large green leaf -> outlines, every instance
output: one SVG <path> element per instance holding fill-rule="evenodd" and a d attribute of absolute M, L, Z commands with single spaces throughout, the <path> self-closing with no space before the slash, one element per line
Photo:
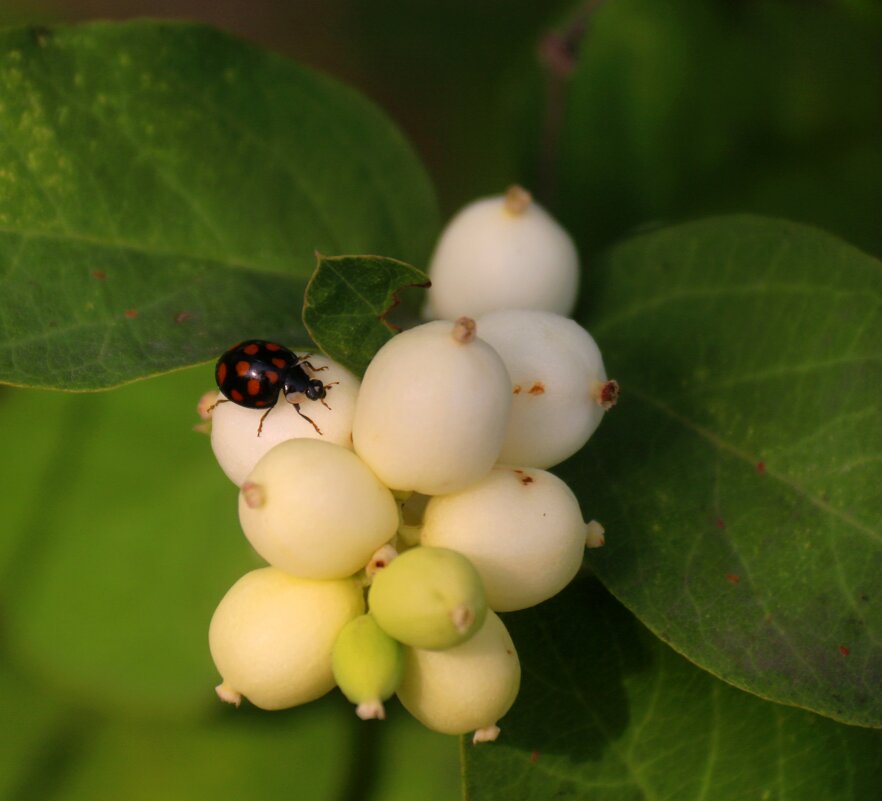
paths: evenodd
<path fill-rule="evenodd" d="M 877 798 L 882 794 L 882 777 L 878 770 L 882 733 L 845 726 L 804 711 L 766 702 L 729 686 L 692 665 L 646 631 L 594 581 L 579 581 L 555 600 L 506 618 L 524 667 L 521 694 L 512 711 L 501 721 L 502 734 L 496 743 L 474 746 L 464 741 L 466 797 L 470 801 L 546 801 L 550 799 L 579 799 L 583 801 L 780 801 L 854 801 Z"/>
<path fill-rule="evenodd" d="M 399 302 L 399 293 L 407 287 L 428 287 L 430 282 L 425 273 L 405 263 L 390 258 L 371 256 L 351 256 L 329 257 L 318 256 L 318 264 L 305 292 L 303 311 L 304 324 L 312 339 L 324 352 L 360 376 L 378 349 L 397 332 L 387 317 Z"/>
<path fill-rule="evenodd" d="M 40 797 L 54 801 L 116 801 L 123 798 L 133 801 L 239 801 L 250 798 L 280 799 L 285 797 L 322 800 L 340 798 L 347 783 L 347 771 L 340 768 L 351 763 L 353 755 L 351 725 L 342 706 L 327 700 L 288 712 L 270 715 L 250 709 L 228 710 L 197 727 L 147 721 L 134 722 L 121 720 L 90 731 L 73 764 L 66 766 L 66 773 L 57 779 L 58 790 Z"/>
<path fill-rule="evenodd" d="M 749 217 L 728 217 L 692 223 L 640 236 L 613 250 L 587 289 L 590 310 L 581 317 L 600 342 L 609 373 L 621 381 L 622 399 L 584 451 L 565 466 L 562 473 L 578 488 L 587 512 L 607 527 L 607 547 L 591 552 L 590 562 L 604 583 L 664 641 L 725 680 L 767 698 L 810 709 L 849 723 L 882 727 L 882 591 L 882 492 L 882 263 L 819 231 L 795 224 Z"/>
<path fill-rule="evenodd" d="M 85 704 L 181 718 L 202 712 L 216 702 L 212 689 L 217 677 L 207 647 L 207 627 L 215 605 L 238 577 L 259 564 L 238 526 L 235 488 L 215 464 L 207 437 L 189 430 L 197 418 L 194 404 L 212 382 L 211 371 L 201 368 L 134 384 L 112 393 L 66 395 L 26 390 L 9 391 L 0 407 L 4 421 L 13 432 L 8 444 L 27 455 L 29 431 L 47 425 L 58 437 L 43 470 L 10 471 L 4 489 L 20 510 L 2 530 L 4 560 L 0 604 L 7 627 L 5 637 L 10 657 L 21 671 Z"/>
<path fill-rule="evenodd" d="M 292 343 L 305 337 L 297 315 L 315 251 L 381 253 L 421 264 L 437 227 L 433 192 L 414 154 L 386 118 L 354 92 L 281 58 L 202 26 L 139 22 L 50 29 L 13 29 L 0 35 L 0 380 L 17 384 L 73 389 L 100 388 L 210 359 L 238 338 L 258 336 Z"/>
<path fill-rule="evenodd" d="M 882 26 L 880 17 L 845 8 L 845 3 L 696 0 L 619 0 L 601 5 L 592 16 L 570 87 L 560 145 L 560 212 L 586 250 L 594 250 L 640 225 L 660 219 L 745 211 L 798 219 L 824 227 L 878 254 L 882 253 L 882 103 Z"/>

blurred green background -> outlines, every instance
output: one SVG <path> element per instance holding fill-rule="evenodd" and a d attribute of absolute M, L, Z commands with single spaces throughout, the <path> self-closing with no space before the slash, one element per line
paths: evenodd
<path fill-rule="evenodd" d="M 36 0 L 3 5 L 0 24 L 153 16 L 198 19 L 218 25 L 340 77 L 379 103 L 411 138 L 434 178 L 445 214 L 473 198 L 521 180 L 564 220 L 579 242 L 590 284 L 590 262 L 603 247 L 639 228 L 722 211 L 754 211 L 819 224 L 875 254 L 882 252 L 882 6 L 870 0 L 815 2 L 609 0 L 605 3 L 519 2 L 512 0 L 358 0 L 223 2 L 190 0 Z M 102 394 L 70 396 L 0 388 L 5 519 L 0 540 L 0 799 L 265 799 L 275 798 L 451 801 L 459 796 L 458 741 L 424 731 L 393 704 L 386 724 L 361 724 L 338 694 L 307 708 L 271 714 L 219 705 L 205 636 L 213 607 L 233 581 L 257 563 L 237 528 L 234 488 L 214 465 L 207 438 L 191 431 L 197 399 L 211 384 L 210 368 L 201 367 Z"/>

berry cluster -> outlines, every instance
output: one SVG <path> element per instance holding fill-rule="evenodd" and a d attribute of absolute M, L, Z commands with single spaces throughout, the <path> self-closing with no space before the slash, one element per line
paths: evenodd
<path fill-rule="evenodd" d="M 385 717 L 383 702 L 395 694 L 415 717 L 435 731 L 456 734 L 474 732 L 474 742 L 496 739 L 498 721 L 512 705 L 519 689 L 520 667 L 515 647 L 498 613 L 531 607 L 561 591 L 580 569 L 584 548 L 603 545 L 603 530 L 596 522 L 584 523 L 577 499 L 563 481 L 546 470 L 581 449 L 617 396 L 617 384 L 607 379 L 599 350 L 588 332 L 558 312 L 571 309 L 578 269 L 569 237 L 519 189 L 464 209 L 444 233 L 432 264 L 429 315 L 454 317 L 462 307 L 480 314 L 432 321 L 395 336 L 374 356 L 361 383 L 339 364 L 320 356 L 298 357 L 282 346 L 257 340 L 241 343 L 220 358 L 216 375 L 221 394 L 210 401 L 212 447 L 224 472 L 239 486 L 239 519 L 247 539 L 270 566 L 249 572 L 230 589 L 213 615 L 209 635 L 211 652 L 223 682 L 216 688 L 221 699 L 238 704 L 243 696 L 266 710 L 307 703 L 338 685 L 363 719 Z M 542 253 L 541 270 L 555 286 L 529 292 L 539 308 L 523 308 L 526 296 L 492 292 L 502 278 L 484 276 L 482 264 L 497 272 L 506 260 L 493 252 L 493 240 L 515 272 L 524 270 L 524 254 Z M 461 240 L 478 230 L 484 238 L 469 251 Z M 548 250 L 556 242 L 563 259 L 549 259 Z M 479 261 L 462 266 L 471 251 Z M 568 298 L 559 293 L 565 275 Z M 449 275 L 451 257 L 458 277 Z"/>

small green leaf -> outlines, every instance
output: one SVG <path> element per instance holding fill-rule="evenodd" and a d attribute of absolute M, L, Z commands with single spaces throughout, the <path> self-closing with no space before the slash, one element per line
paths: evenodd
<path fill-rule="evenodd" d="M 882 573 L 882 426 L 882 264 L 830 235 L 799 225 L 747 216 L 699 221 L 640 236 L 612 250 L 587 290 L 592 311 L 582 319 L 599 341 L 609 373 L 621 382 L 622 398 L 587 447 L 561 470 L 580 493 L 587 514 L 605 524 L 607 547 L 590 552 L 589 560 L 603 582 L 653 631 L 687 657 L 727 681 L 766 698 L 807 708 L 850 724 L 882 727 L 882 595 L 879 578 Z"/>
<path fill-rule="evenodd" d="M 467 738 L 463 743 L 466 797 L 470 801 L 546 801 L 550 799 L 590 799 L 594 801 L 642 801 L 652 799 L 679 801 L 809 801 L 851 801 L 880 797 L 882 778 L 877 768 L 882 741 L 881 733 L 842 725 L 807 712 L 767 702 L 728 686 L 685 660 L 656 639 L 594 581 L 582 579 L 549 603 L 505 617 L 523 662 L 522 691 L 511 712 L 500 721 L 501 733 L 498 742 L 473 746 Z"/>
<path fill-rule="evenodd" d="M 211 359 L 240 338 L 274 338 L 292 346 L 306 340 L 297 316 L 316 248 L 328 252 L 378 252 L 418 261 L 426 258 L 437 228 L 435 201 L 426 174 L 402 136 L 376 108 L 350 90 L 277 56 L 200 25 L 141 22 L 0 31 L 0 382 L 77 390 L 107 387 Z"/>
<path fill-rule="evenodd" d="M 385 317 L 399 303 L 399 291 L 411 287 L 429 287 L 429 279 L 425 273 L 405 263 L 388 258 L 373 256 L 348 256 L 330 257 L 318 256 L 318 264 L 306 290 L 303 309 L 304 324 L 312 339 L 324 353 L 344 365 L 358 375 L 362 374 L 376 351 L 398 331 Z"/>

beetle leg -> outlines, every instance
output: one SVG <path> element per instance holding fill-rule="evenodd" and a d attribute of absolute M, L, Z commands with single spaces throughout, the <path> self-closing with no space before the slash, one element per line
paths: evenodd
<path fill-rule="evenodd" d="M 226 402 L 231 402 L 226 398 L 221 398 L 215 402 L 205 409 L 205 413 L 207 414 L 211 412 L 220 404 Z"/>
<path fill-rule="evenodd" d="M 313 420 L 301 411 L 299 402 L 292 404 L 297 412 L 302 418 L 306 420 L 313 426 L 315 430 L 319 435 L 323 435 L 322 432 Z"/>
<path fill-rule="evenodd" d="M 272 409 L 271 406 L 261 417 L 259 423 L 258 431 L 257 432 L 257 436 L 259 437 L 261 433 L 264 421 Z"/>
<path fill-rule="evenodd" d="M 306 354 L 303 356 L 298 358 L 294 366 L 303 365 L 309 368 L 312 372 L 316 372 L 326 370 L 328 366 L 327 365 L 317 368 L 312 365 L 308 360 L 313 354 Z"/>

